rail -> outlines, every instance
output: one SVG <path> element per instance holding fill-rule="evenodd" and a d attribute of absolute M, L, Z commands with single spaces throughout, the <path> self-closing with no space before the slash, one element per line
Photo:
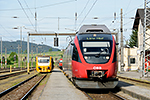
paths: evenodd
<path fill-rule="evenodd" d="M 85 90 L 81 91 L 91 100 L 95 100 L 102 99 L 102 100 L 106 99 L 110 100 L 108 99 L 113 100 L 126 100 L 126 99 L 112 92 L 110 91 L 112 90 L 97 90 L 89 89 L 91 90 L 87 90 L 83 91 Z M 90 91 L 90 92 L 89 93 L 89 91 Z M 91 93 L 91 91 L 92 91 L 92 92 Z M 104 91 L 104 92 L 103 93 L 103 91 Z M 107 91 L 107 92 L 106 93 L 106 91 Z M 101 99 L 101 97 L 102 97 L 102 98 Z"/>
<path fill-rule="evenodd" d="M 28 72 L 25 70 L 17 72 L 16 72 L 3 75 L 0 75 L 0 80 L 1 80 L 14 76 L 22 74 Z M 32 69 L 29 71 L 33 71 L 35 69 Z"/>
<path fill-rule="evenodd" d="M 32 88 L 19 100 L 25 100 L 29 95 L 39 84 L 46 76 L 45 74 Z"/>
<path fill-rule="evenodd" d="M 0 93 L 0 98 L 5 99 L 7 99 L 11 97 L 12 100 L 14 98 L 12 97 L 17 97 L 17 99 L 25 100 L 28 96 L 36 87 L 36 85 L 37 87 L 39 83 L 45 78 L 47 74 L 46 74 L 42 76 L 38 76 L 38 74 L 35 75 L 20 83 L 4 91 Z M 24 92 L 19 92 L 19 93 L 20 96 L 15 96 L 13 95 L 18 94 L 16 91 L 20 91 L 19 90 Z M 27 87 L 29 88 L 26 88 Z M 27 90 L 24 90 L 25 89 Z"/>
<path fill-rule="evenodd" d="M 124 77 L 120 76 L 116 76 L 119 77 L 117 78 L 124 79 L 132 81 L 141 83 L 150 84 L 150 82 L 145 80 L 140 80 L 132 78 Z"/>

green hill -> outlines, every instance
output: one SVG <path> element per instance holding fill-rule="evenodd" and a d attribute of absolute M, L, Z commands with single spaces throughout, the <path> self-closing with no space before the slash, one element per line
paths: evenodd
<path fill-rule="evenodd" d="M 16 40 L 18 41 L 13 42 L 15 41 L 11 42 L 7 41 L 2 41 L 2 52 L 5 53 L 5 48 L 7 48 L 7 54 L 11 54 L 9 53 L 14 52 L 18 53 L 18 45 L 21 46 L 20 44 L 21 44 L 20 40 Z M 52 51 L 60 51 L 60 49 L 54 48 L 50 46 L 46 45 L 41 45 L 40 43 L 40 45 L 33 43 L 29 43 L 29 46 L 30 50 L 29 50 L 31 54 L 31 47 L 33 51 L 33 53 L 37 53 L 38 50 L 38 53 L 43 52 L 48 52 L 49 50 Z M 27 51 L 27 42 L 26 41 L 22 41 L 22 53 L 26 53 Z M 0 49 L 1 51 L 1 47 L 0 45 Z M 1 46 L 1 41 L 0 44 Z M 21 49 L 20 50 L 21 52 Z"/>

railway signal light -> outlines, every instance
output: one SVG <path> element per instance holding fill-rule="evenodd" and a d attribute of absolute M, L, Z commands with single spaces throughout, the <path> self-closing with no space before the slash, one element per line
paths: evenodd
<path fill-rule="evenodd" d="M 3 55 L 2 59 L 5 60 L 5 57 Z"/>
<path fill-rule="evenodd" d="M 58 46 L 58 38 L 56 36 L 54 39 L 54 46 Z"/>
<path fill-rule="evenodd" d="M 16 55 L 14 55 L 14 62 L 16 59 Z"/>

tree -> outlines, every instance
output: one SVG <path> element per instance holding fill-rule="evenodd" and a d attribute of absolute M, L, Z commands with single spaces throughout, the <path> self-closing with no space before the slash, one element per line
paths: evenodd
<path fill-rule="evenodd" d="M 49 51 L 50 53 L 52 50 L 52 48 L 50 48 Z"/>
<path fill-rule="evenodd" d="M 27 54 L 27 50 L 26 50 L 22 53 Z"/>
<path fill-rule="evenodd" d="M 130 36 L 129 42 L 129 46 L 133 48 L 133 46 L 138 47 L 138 34 L 137 36 L 138 31 L 137 30 L 133 30 L 131 35 Z"/>
<path fill-rule="evenodd" d="M 10 61 L 14 61 L 18 62 L 18 57 L 16 52 L 11 52 L 11 54 L 9 56 Z"/>

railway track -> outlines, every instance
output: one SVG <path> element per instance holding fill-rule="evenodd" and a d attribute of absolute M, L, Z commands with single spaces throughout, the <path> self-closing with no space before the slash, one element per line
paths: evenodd
<path fill-rule="evenodd" d="M 117 86 L 121 89 L 122 92 L 129 95 L 134 98 L 142 100 L 150 100 L 149 96 L 149 92 L 148 95 L 146 93 L 148 92 L 145 92 L 150 90 L 150 82 L 146 80 L 142 79 L 144 78 L 140 79 L 130 78 L 129 77 L 117 76 L 120 82 L 121 83 Z M 126 86 L 130 86 L 129 90 L 127 87 L 126 89 Z"/>
<path fill-rule="evenodd" d="M 8 69 L 1 69 L 0 74 L 5 73 L 6 73 L 10 72 L 10 69 L 6 68 Z M 16 68 L 11 70 L 13 71 L 11 72 L 20 71 L 21 69 L 21 68 Z M 24 68 L 21 70 L 26 70 L 26 68 Z"/>
<path fill-rule="evenodd" d="M 97 91 L 97 90 L 88 91 L 84 91 L 87 96 L 92 100 L 104 100 L 108 99 L 115 100 L 125 100 L 127 99 L 118 95 L 116 95 L 117 92 L 122 91 L 119 87 L 116 87 L 115 89 L 108 91 L 110 90 L 106 91 L 108 90 L 104 90 L 100 91 L 102 90 Z M 149 88 L 150 84 L 150 82 L 136 79 L 126 77 L 118 76 L 119 80 L 123 81 L 124 82 L 128 82 L 126 83 L 133 84 L 139 86 L 141 86 Z"/>
<path fill-rule="evenodd" d="M 119 79 L 126 80 L 133 82 L 136 82 L 137 83 L 150 85 L 150 82 L 148 81 L 140 80 L 131 78 L 119 76 L 117 76 Z"/>
<path fill-rule="evenodd" d="M 46 73 L 45 75 L 37 74 L 24 81 L 6 90 L 0 93 L 0 99 L 3 100 L 25 100 L 28 96 L 33 90 L 46 76 Z"/>
<path fill-rule="evenodd" d="M 28 72 L 26 70 L 22 70 L 24 71 L 10 73 L 9 74 L 1 75 L 0 76 L 0 80 L 1 80 L 14 76 L 22 74 Z M 32 69 L 29 71 L 33 71 L 35 69 Z"/>
<path fill-rule="evenodd" d="M 120 89 L 119 88 L 115 88 L 110 90 L 108 89 L 103 89 L 105 90 L 101 89 L 90 89 L 80 90 L 91 100 L 127 100 L 125 98 L 118 95 L 116 93 L 120 91 Z M 69 80 L 70 81 L 75 85 L 71 79 L 71 78 L 68 77 L 65 72 L 62 71 L 64 74 Z"/>
<path fill-rule="evenodd" d="M 95 89 L 94 90 L 92 89 L 88 90 L 83 90 L 84 94 L 86 94 L 90 100 L 126 100 L 126 99 L 112 92 L 115 90 L 104 90 L 100 89 L 102 90 L 97 89 L 99 90 Z"/>

